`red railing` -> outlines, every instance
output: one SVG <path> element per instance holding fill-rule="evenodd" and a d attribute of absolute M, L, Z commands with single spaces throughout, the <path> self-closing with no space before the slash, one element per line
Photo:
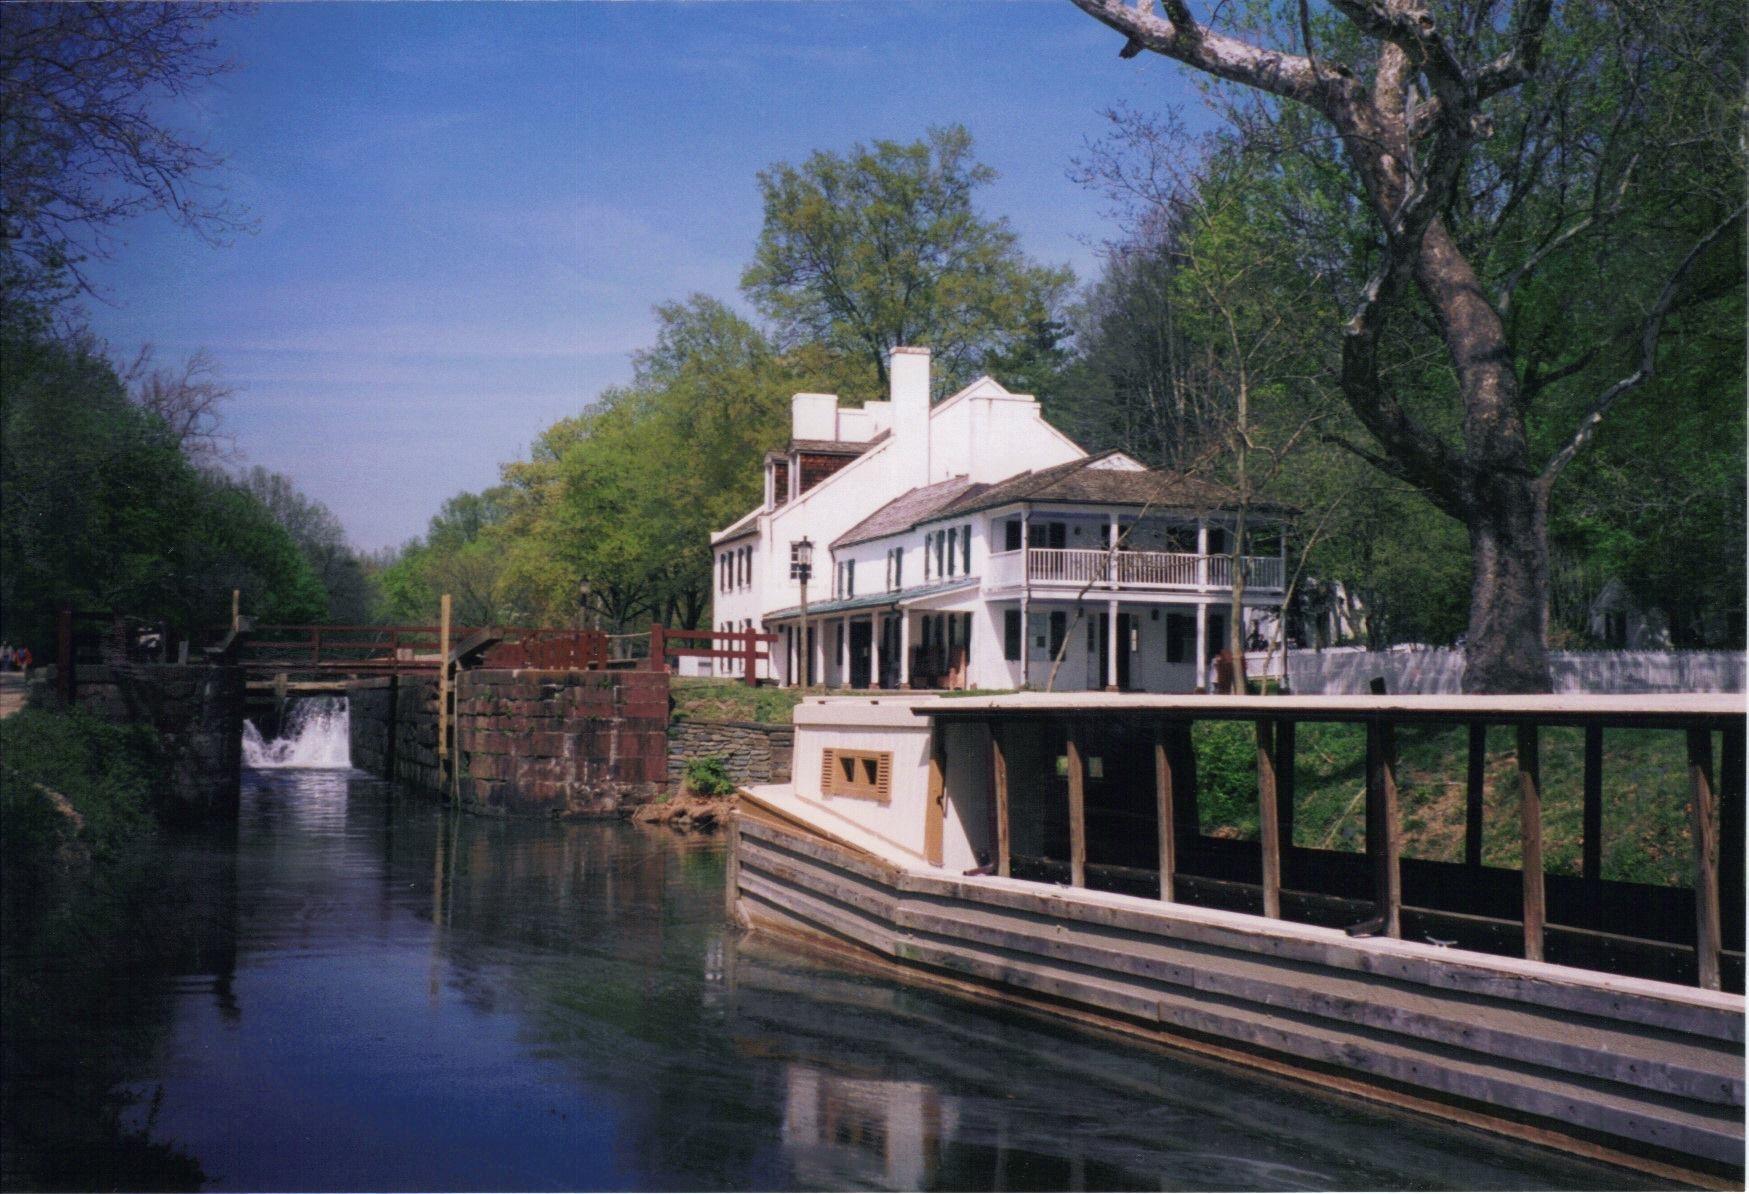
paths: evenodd
<path fill-rule="evenodd" d="M 776 634 L 753 631 L 675 630 L 653 624 L 650 633 L 650 667 L 666 671 L 668 657 L 684 657 L 739 660 L 742 664 L 742 676 L 747 685 L 756 685 L 758 680 L 758 664 L 770 659 L 770 652 L 760 649 L 762 645 L 776 642 Z M 703 640 L 707 646 L 674 645 Z M 726 646 L 716 646 L 720 642 Z"/>

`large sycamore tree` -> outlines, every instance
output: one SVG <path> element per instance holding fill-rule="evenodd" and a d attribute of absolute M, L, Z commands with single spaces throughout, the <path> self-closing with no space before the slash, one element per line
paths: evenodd
<path fill-rule="evenodd" d="M 1078 7 L 1124 35 L 1123 57 L 1155 52 L 1222 81 L 1313 113 L 1342 147 L 1341 163 L 1376 228 L 1370 273 L 1341 330 L 1341 393 L 1372 442 L 1351 445 L 1380 469 L 1412 485 L 1467 529 L 1472 567 L 1465 688 L 1475 692 L 1536 692 L 1550 689 L 1546 627 L 1549 587 L 1548 516 L 1554 484 L 1620 399 L 1649 380 L 1658 366 L 1661 334 L 1707 251 L 1740 231 L 1744 210 L 1737 195 L 1698 227 L 1676 226 L 1656 276 L 1632 302 L 1624 300 L 1606 344 L 1555 364 L 1519 350 L 1509 309 L 1515 293 L 1542 264 L 1607 228 L 1633 178 L 1636 155 L 1606 187 L 1600 165 L 1589 204 L 1523 247 L 1512 269 L 1497 269 L 1495 246 L 1454 230 L 1477 148 L 1539 70 L 1557 13 L 1553 0 L 1519 0 L 1510 8 L 1490 0 L 1331 0 L 1314 15 L 1307 0 L 1287 9 L 1286 32 L 1270 44 L 1268 20 L 1240 28 L 1197 15 L 1186 1 L 1072 0 Z M 1384 347 L 1390 323 L 1421 322 L 1443 347 L 1454 410 L 1438 411 L 1398 389 Z M 1555 377 L 1579 376 L 1600 360 L 1620 367 L 1573 410 L 1570 425 L 1533 455 L 1525 409 Z M 1478 252 L 1491 259 L 1488 273 L 1478 267 Z M 1330 11 L 1341 30 L 1330 36 Z"/>

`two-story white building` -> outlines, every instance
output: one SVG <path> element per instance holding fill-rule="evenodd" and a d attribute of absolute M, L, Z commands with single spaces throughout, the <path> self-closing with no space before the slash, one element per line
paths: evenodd
<path fill-rule="evenodd" d="M 766 455 L 763 503 L 711 539 L 716 566 L 713 619 L 717 630 L 763 629 L 779 635 L 761 675 L 781 683 L 857 688 L 1048 688 L 1189 692 L 1207 683 L 1210 661 L 1224 646 L 1233 585 L 1235 512 L 1220 486 L 1147 468 L 1119 451 L 1090 455 L 1046 422 L 1034 397 L 1011 393 L 987 376 L 932 406 L 928 349 L 896 348 L 890 357 L 891 400 L 842 409 L 832 394 L 795 394 L 789 448 Z M 1245 550 L 1238 555 L 1244 606 L 1279 616 L 1286 577 L 1279 508 L 1253 506 L 1246 514 Z M 804 543 L 813 557 L 805 611 L 793 562 Z M 719 674 L 738 675 L 741 663 L 722 659 Z"/>

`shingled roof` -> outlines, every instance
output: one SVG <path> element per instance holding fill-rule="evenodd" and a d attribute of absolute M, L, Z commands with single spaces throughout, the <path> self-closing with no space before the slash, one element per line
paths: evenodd
<path fill-rule="evenodd" d="M 1201 511 L 1236 506 L 1238 497 L 1227 487 L 1201 479 L 1153 469 L 1097 468 L 1092 466 L 1119 453 L 1113 451 L 1022 474 L 966 494 L 927 517 L 951 517 L 1019 502 L 1053 502 L 1073 504 L 1150 506 L 1157 509 Z M 1277 504 L 1253 502 L 1253 511 L 1285 512 L 1288 508 Z"/>
<path fill-rule="evenodd" d="M 973 483 L 964 475 L 911 490 L 883 506 L 835 540 L 830 547 L 836 549 L 900 532 L 936 515 L 955 502 L 987 489 L 987 485 Z"/>

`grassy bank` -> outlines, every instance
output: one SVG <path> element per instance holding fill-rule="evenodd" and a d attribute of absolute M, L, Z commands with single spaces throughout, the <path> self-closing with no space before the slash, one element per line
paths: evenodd
<path fill-rule="evenodd" d="M 1603 734 L 1603 878 L 1666 885 L 1690 885 L 1693 873 L 1687 810 L 1688 785 L 1684 736 L 1679 732 L 1623 729 Z M 1453 862 L 1463 859 L 1467 761 L 1467 731 L 1458 727 L 1400 727 L 1397 734 L 1399 792 L 1406 855 Z M 1295 845 L 1358 851 L 1364 849 L 1365 730 L 1355 725 L 1305 723 L 1296 734 Z M 1194 729 L 1204 821 L 1215 832 L 1240 837 L 1257 835 L 1255 740 L 1249 724 L 1206 722 Z M 1582 850 L 1583 734 L 1579 729 L 1545 728 L 1540 736 L 1546 868 L 1553 873 L 1578 875 Z M 1515 732 L 1507 727 L 1491 727 L 1486 742 L 1483 855 L 1485 864 L 1514 868 L 1519 862 L 1519 795 L 1516 775 Z"/>

